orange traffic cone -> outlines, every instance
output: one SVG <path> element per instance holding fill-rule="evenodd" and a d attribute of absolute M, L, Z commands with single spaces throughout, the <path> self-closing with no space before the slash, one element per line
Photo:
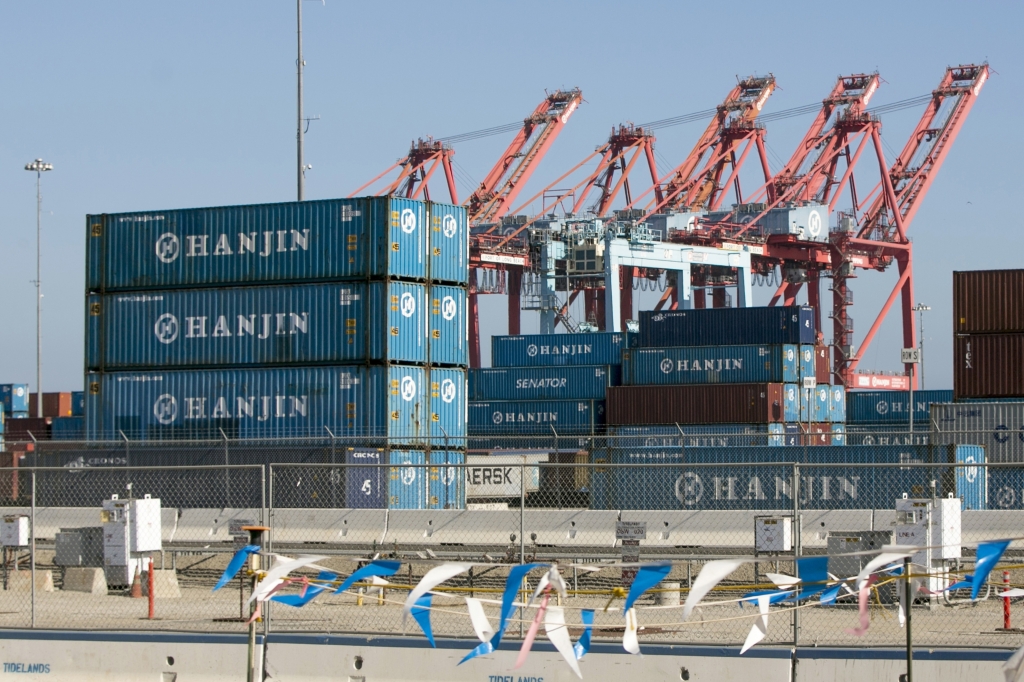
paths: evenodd
<path fill-rule="evenodd" d="M 130 592 L 130 598 L 143 598 L 141 581 L 140 566 L 137 565 L 136 572 L 133 579 Z"/>

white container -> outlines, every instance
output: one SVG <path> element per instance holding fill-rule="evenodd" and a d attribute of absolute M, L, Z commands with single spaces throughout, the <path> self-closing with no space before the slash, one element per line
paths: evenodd
<path fill-rule="evenodd" d="M 792 550 L 792 518 L 787 516 L 760 516 L 755 518 L 755 548 L 758 553 L 775 552 L 787 552 Z"/>
<path fill-rule="evenodd" d="M 7 547 L 23 547 L 29 545 L 29 518 L 24 515 L 7 515 L 3 517 L 3 522 L 0 526 L 0 545 Z"/>

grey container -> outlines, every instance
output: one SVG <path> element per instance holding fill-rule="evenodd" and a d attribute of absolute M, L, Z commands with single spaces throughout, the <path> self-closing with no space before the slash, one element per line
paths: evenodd
<path fill-rule="evenodd" d="M 360 198 L 93 215 L 87 216 L 87 290 L 97 292 L 279 282 L 295 282 L 341 278 L 394 277 L 424 280 L 428 278 L 428 252 L 427 203 L 409 199 L 389 197 Z"/>
<path fill-rule="evenodd" d="M 930 442 L 935 445 L 956 444 L 972 444 L 984 446 L 988 463 L 1024 463 L 1024 401 L 1019 402 L 957 403 L 931 405 L 930 421 L 931 425 Z"/>

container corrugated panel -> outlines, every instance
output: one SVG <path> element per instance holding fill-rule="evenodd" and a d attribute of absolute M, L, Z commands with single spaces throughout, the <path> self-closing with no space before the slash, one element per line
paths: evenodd
<path fill-rule="evenodd" d="M 799 366 L 799 373 L 800 379 L 814 377 L 816 380 L 816 363 L 815 346 L 810 344 L 804 344 L 799 346 L 800 357 Z"/>
<path fill-rule="evenodd" d="M 522 367 L 576 365 L 618 365 L 622 363 L 622 352 L 636 335 L 623 333 L 602 332 L 579 334 L 547 334 L 504 336 L 492 336 L 492 348 L 491 363 L 493 367 Z"/>
<path fill-rule="evenodd" d="M 1024 269 L 1012 270 L 998 270 L 953 272 L 954 334 L 993 333 L 1024 333 Z"/>
<path fill-rule="evenodd" d="M 609 447 L 728 447 L 782 444 L 778 437 L 783 431 L 783 424 L 779 423 L 769 424 L 731 424 L 691 426 L 682 429 L 682 435 L 675 425 L 627 426 L 617 426 L 609 427 L 606 441 Z"/>
<path fill-rule="evenodd" d="M 427 476 L 426 455 L 424 451 L 415 450 L 401 451 L 392 449 L 388 454 L 388 507 L 392 509 L 426 509 L 426 480 Z"/>
<path fill-rule="evenodd" d="M 87 395 L 87 435 L 90 439 L 119 437 L 120 431 L 132 438 L 220 437 L 222 430 L 228 437 L 249 438 L 324 434 L 326 426 L 337 436 L 363 436 L 392 437 L 397 444 L 423 442 L 427 436 L 426 415 L 427 377 L 425 368 L 405 366 L 347 366 L 261 369 L 194 370 L 94 373 L 86 375 Z"/>
<path fill-rule="evenodd" d="M 760 384 L 729 384 L 610 387 L 607 393 L 608 424 L 623 425 L 668 424 L 765 423 L 783 421 L 783 385 L 776 383 Z"/>
<path fill-rule="evenodd" d="M 94 215 L 87 216 L 87 289 L 93 292 L 279 282 L 294 282 L 340 278 L 399 277 L 421 280 L 427 279 L 427 244 L 426 205 L 422 202 L 397 197 L 361 198 Z"/>
<path fill-rule="evenodd" d="M 54 418 L 51 424 L 51 438 L 54 440 L 83 440 L 85 436 L 85 426 L 83 417 L 73 417 L 58 417 Z"/>
<path fill-rule="evenodd" d="M 464 447 L 467 425 L 467 387 L 466 370 L 454 368 L 438 368 L 434 367 L 429 369 L 429 426 L 431 442 L 434 446 L 445 446 L 449 448 Z"/>
<path fill-rule="evenodd" d="M 463 466 L 466 462 L 466 456 L 464 452 L 454 451 L 434 450 L 429 453 L 428 488 L 427 509 L 465 509 L 466 489 L 464 470 Z"/>
<path fill-rule="evenodd" d="M 84 411 L 85 395 L 83 391 L 76 391 L 71 393 L 72 399 L 72 416 L 76 417 L 80 417 L 84 416 Z"/>
<path fill-rule="evenodd" d="M 779 344 L 814 344 L 816 332 L 813 309 L 804 305 L 786 307 L 715 308 L 668 311 L 640 311 L 638 345 L 642 347 L 700 346 Z"/>
<path fill-rule="evenodd" d="M 801 472 L 800 505 L 805 509 L 891 509 L 895 500 L 905 493 L 911 496 L 923 495 L 933 474 L 927 467 L 849 467 L 848 464 L 904 464 L 914 462 L 952 463 L 965 460 L 969 453 L 956 448 L 848 446 L 798 447 L 687 448 L 683 454 L 677 449 L 653 448 L 623 448 L 600 452 L 603 462 L 631 465 L 620 468 L 604 467 L 594 478 L 592 509 L 776 510 L 792 508 L 792 462 L 836 465 L 812 468 Z M 957 480 L 953 475 L 941 479 L 939 495 L 951 493 L 965 500 L 978 500 L 984 497 L 984 482 L 963 477 Z M 647 467 L 643 464 L 669 464 L 674 466 Z"/>
<path fill-rule="evenodd" d="M 846 422 L 853 424 L 909 424 L 909 391 L 882 391 L 851 391 L 846 394 Z M 929 390 L 925 391 L 914 391 L 914 424 L 926 424 L 929 419 L 929 412 L 931 403 L 947 403 L 953 401 L 953 392 L 948 390 Z"/>
<path fill-rule="evenodd" d="M 807 421 L 804 396 L 804 390 L 799 384 L 785 384 L 783 388 L 783 419 L 779 421 L 790 422 L 794 422 Z"/>
<path fill-rule="evenodd" d="M 831 419 L 830 404 L 830 392 L 828 386 L 816 386 L 812 395 L 812 410 L 811 421 L 816 423 L 829 422 Z"/>
<path fill-rule="evenodd" d="M 53 417 L 35 418 L 21 417 L 5 419 L 4 428 L 4 434 L 7 442 L 27 442 L 35 440 L 51 440 L 51 429 Z"/>
<path fill-rule="evenodd" d="M 429 304 L 428 323 L 430 340 L 429 347 L 429 362 L 434 365 L 461 366 L 468 366 L 468 295 L 466 287 L 438 285 L 432 285 L 428 291 Z"/>
<path fill-rule="evenodd" d="M 983 466 L 986 462 L 985 448 L 978 446 L 960 445 L 955 448 L 954 458 L 956 463 L 970 465 L 965 467 L 958 467 L 954 471 L 956 489 L 964 510 L 984 510 L 989 509 L 988 500 L 988 487 L 987 483 L 988 467 Z"/>
<path fill-rule="evenodd" d="M 751 345 L 701 346 L 629 349 L 623 353 L 623 384 L 629 385 L 734 383 L 782 383 L 799 381 L 800 368 L 800 347 L 793 344 L 781 345 Z M 813 361 L 813 355 L 809 354 L 809 360 Z"/>
<path fill-rule="evenodd" d="M 846 422 L 846 391 L 844 386 L 832 386 L 828 387 L 829 395 L 829 421 L 834 422 Z"/>
<path fill-rule="evenodd" d="M 1003 402 L 985 403 L 973 403 L 933 404 L 931 412 L 931 442 L 937 444 L 960 443 L 981 445 L 985 447 L 988 463 L 1024 463 L 1024 401 L 1016 403 Z"/>
<path fill-rule="evenodd" d="M 368 361 L 427 362 L 427 286 L 415 283 L 391 281 L 186 290 L 89 295 L 87 322 L 87 367 L 95 371 L 159 367 L 195 367 L 337 363 Z"/>
<path fill-rule="evenodd" d="M 559 434 L 578 433 L 591 433 L 605 423 L 605 401 L 549 401 L 470 401 L 468 408 L 468 427 L 471 435 L 484 435 L 490 433 L 533 433 L 550 434 L 553 426 Z"/>
<path fill-rule="evenodd" d="M 29 393 L 29 412 L 28 416 L 32 418 L 39 417 L 68 417 L 73 416 L 72 395 L 70 392 L 44 392 L 42 402 L 43 414 L 37 414 L 38 402 L 36 393 Z"/>
<path fill-rule="evenodd" d="M 354 466 L 346 467 L 342 473 L 345 483 L 344 506 L 348 508 L 385 508 L 387 504 L 387 488 L 388 472 L 384 466 L 387 460 L 384 448 L 345 448 L 345 463 Z"/>
<path fill-rule="evenodd" d="M 1000 510 L 1024 510 L 1024 468 L 1006 468 L 1000 467 L 987 469 L 988 495 L 988 508 Z"/>
<path fill-rule="evenodd" d="M 915 423 L 914 432 L 908 432 L 907 428 L 891 424 L 882 424 L 874 426 L 854 425 L 846 424 L 847 432 L 846 436 L 848 444 L 855 445 L 928 445 L 930 441 L 930 432 L 927 424 L 919 426 Z"/>
<path fill-rule="evenodd" d="M 430 256 L 429 261 L 429 276 L 432 281 L 458 284 L 464 286 L 468 284 L 469 272 L 468 264 L 469 254 L 469 244 L 467 211 L 465 207 L 433 202 L 427 202 L 430 228 L 429 237 Z"/>
<path fill-rule="evenodd" d="M 572 366 L 568 367 L 512 368 L 471 369 L 469 373 L 469 394 L 471 400 L 604 400 L 607 387 L 620 384 L 620 368 L 616 366 Z"/>
<path fill-rule="evenodd" d="M 839 423 L 833 423 L 831 426 L 831 445 L 836 446 L 847 445 L 846 428 L 845 424 Z"/>
<path fill-rule="evenodd" d="M 953 374 L 955 399 L 970 398 L 1024 398 L 1024 334 L 978 334 L 967 336 L 956 336 L 954 343 L 954 369 Z"/>
<path fill-rule="evenodd" d="M 825 345 L 815 345 L 815 374 L 817 383 L 828 384 L 832 382 L 830 355 L 829 347 Z"/>
<path fill-rule="evenodd" d="M 11 417 L 12 414 L 19 413 L 27 413 L 29 409 L 28 403 L 29 397 L 29 388 L 28 384 L 0 384 L 0 401 L 2 401 L 4 412 L 7 417 Z"/>

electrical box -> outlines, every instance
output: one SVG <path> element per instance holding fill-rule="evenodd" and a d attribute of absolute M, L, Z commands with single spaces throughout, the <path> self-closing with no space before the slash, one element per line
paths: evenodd
<path fill-rule="evenodd" d="M 82 528 L 62 528 L 55 536 L 55 548 L 54 563 L 59 566 L 94 567 L 98 568 L 104 566 L 103 541 L 103 527 L 84 527 Z"/>
<path fill-rule="evenodd" d="M 23 547 L 29 545 L 29 518 L 24 515 L 5 515 L 0 530 L 0 545 L 7 547 Z"/>
<path fill-rule="evenodd" d="M 161 529 L 160 500 L 147 495 L 143 498 L 120 499 L 116 496 L 104 501 L 101 516 L 103 535 L 103 563 L 108 585 L 130 585 L 137 570 L 145 570 L 150 560 L 137 554 L 158 551 L 162 548 Z"/>
<path fill-rule="evenodd" d="M 787 552 L 792 550 L 793 544 L 793 530 L 792 517 L 784 516 L 760 516 L 755 518 L 755 548 L 758 553 L 779 552 Z"/>
<path fill-rule="evenodd" d="M 936 573 L 936 569 L 943 569 L 947 560 L 961 558 L 961 500 L 950 495 L 946 498 L 910 498 L 906 496 L 896 500 L 896 516 L 894 542 L 901 545 L 921 546 L 925 548 L 911 556 L 911 562 L 932 572 L 928 588 L 932 591 L 939 591 L 945 588 L 947 582 L 944 571 Z"/>
<path fill-rule="evenodd" d="M 864 530 L 866 531 L 829 531 L 826 537 L 827 551 L 829 557 L 829 572 L 841 578 L 847 578 L 858 575 L 863 567 L 875 557 L 873 555 L 841 556 L 852 553 L 876 551 L 885 545 L 893 544 L 893 531 Z M 875 588 L 882 603 L 892 603 L 899 599 L 895 587 L 896 583 L 888 583 Z"/>
<path fill-rule="evenodd" d="M 604 242 L 595 240 L 570 247 L 567 256 L 567 266 L 568 272 L 580 274 L 589 273 L 602 273 L 604 269 Z"/>

